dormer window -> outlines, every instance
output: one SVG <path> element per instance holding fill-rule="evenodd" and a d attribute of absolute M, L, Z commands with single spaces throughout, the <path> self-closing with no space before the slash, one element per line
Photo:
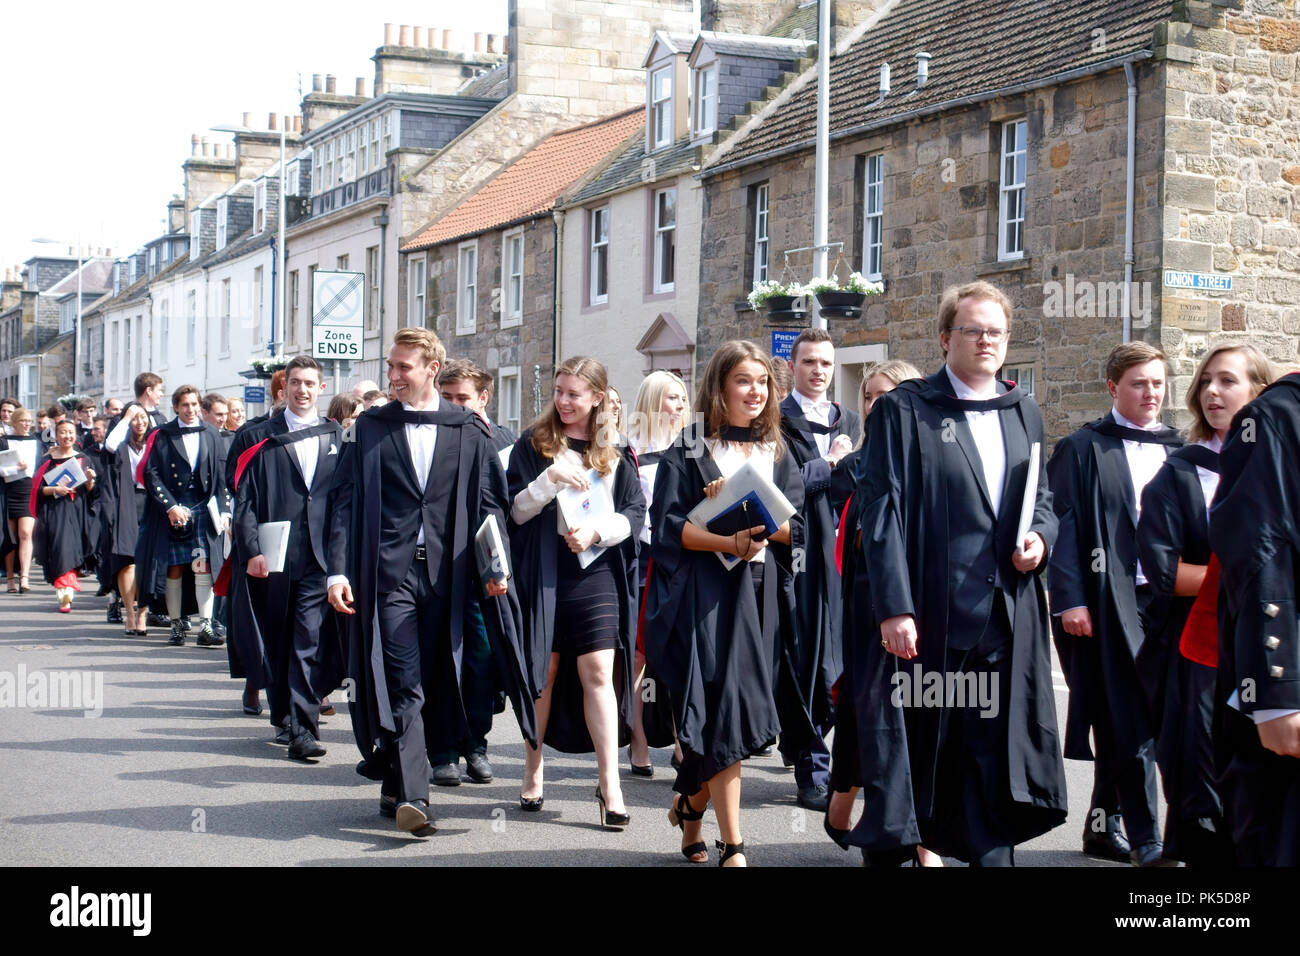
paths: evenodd
<path fill-rule="evenodd" d="M 260 234 L 266 227 L 266 180 L 259 180 L 254 185 L 254 234 Z"/>
<path fill-rule="evenodd" d="M 714 64 L 694 71 L 694 112 L 693 123 L 695 136 L 699 137 L 711 134 L 717 127 L 717 66 Z"/>
<path fill-rule="evenodd" d="M 670 65 L 654 71 L 651 76 L 651 105 L 650 109 L 651 149 L 657 149 L 671 144 L 673 140 L 672 79 L 673 70 Z"/>
<path fill-rule="evenodd" d="M 227 229 L 228 201 L 226 197 L 218 199 L 217 208 L 216 239 L 216 249 L 222 249 L 226 246 L 227 240 Z"/>

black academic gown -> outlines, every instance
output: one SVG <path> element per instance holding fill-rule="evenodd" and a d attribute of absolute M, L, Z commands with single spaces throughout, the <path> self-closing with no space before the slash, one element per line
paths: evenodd
<path fill-rule="evenodd" d="M 1088 731 L 1100 720 L 1110 724 L 1118 756 L 1129 757 L 1154 736 L 1148 701 L 1154 696 L 1153 676 L 1159 668 L 1143 669 L 1146 681 L 1140 679 L 1136 662 L 1144 634 L 1135 591 L 1137 510 L 1122 436 L 1155 438 L 1173 448 L 1182 444 L 1175 430 L 1167 428 L 1148 433 L 1120 427 L 1110 413 L 1059 441 L 1047 466 L 1060 532 L 1049 566 L 1054 638 L 1070 691 L 1064 754 L 1069 759 L 1093 760 Z M 1062 611 L 1087 606 L 1092 620 L 1092 637 L 1068 635 L 1061 624 Z M 1167 599 L 1154 597 L 1147 612 L 1158 619 L 1165 618 Z"/>
<path fill-rule="evenodd" d="M 856 439 L 861 425 L 857 415 L 836 405 L 837 419 L 829 428 L 807 420 L 794 394 L 781 403 L 783 437 L 801 473 L 805 492 L 803 510 L 806 538 L 805 559 L 795 564 L 794 585 L 797 624 L 786 647 L 800 699 L 809 712 L 812 723 L 820 728 L 827 723 L 832 712 L 831 690 L 842 671 L 842 603 L 841 578 L 835 564 L 834 549 L 840 514 L 831 492 L 833 470 L 819 452 L 815 435 L 825 432 L 832 442 L 839 434 Z M 782 747 L 788 753 L 796 753 L 804 747 L 799 741 L 782 739 Z"/>
<path fill-rule="evenodd" d="M 534 695 L 545 689 L 553 643 L 557 581 L 558 504 L 553 500 L 537 515 L 520 526 L 511 519 L 510 532 L 511 561 L 523 613 L 523 637 Z M 625 446 L 613 475 L 611 491 L 615 509 L 629 521 L 631 532 L 626 540 L 608 549 L 619 599 L 619 643 L 616 650 L 613 680 L 619 708 L 618 746 L 628 745 L 633 717 L 633 655 L 640 589 L 637 577 L 638 532 L 644 521 L 645 505 L 633 454 Z M 562 657 L 552 693 L 545 743 L 563 753 L 591 753 L 595 750 L 585 720 L 582 686 L 577 673 L 576 658 Z M 507 476 L 510 502 L 554 462 L 534 449 L 531 430 L 525 430 L 512 448 Z"/>
<path fill-rule="evenodd" d="M 290 598 L 292 582 L 313 571 L 324 574 L 328 564 L 329 494 L 342 449 L 342 428 L 325 418 L 317 426 L 291 433 L 282 410 L 269 419 L 254 450 L 239 470 L 235 496 L 233 547 L 240 557 L 231 564 L 230 585 L 231 615 L 230 641 L 239 645 L 234 657 L 241 661 L 251 688 L 270 687 L 274 674 L 266 644 L 273 640 L 292 642 L 292 636 L 277 632 Z M 312 687 L 322 694 L 340 685 L 346 665 L 335 611 L 326 607 L 312 673 Z M 245 573 L 249 557 L 261 553 L 257 526 L 273 521 L 290 521 L 291 528 L 284 571 L 257 580 Z M 311 487 L 306 486 L 295 448 L 297 441 L 315 441 L 319 448 Z M 274 620 L 276 632 L 269 630 Z"/>
<path fill-rule="evenodd" d="M 1223 806 L 1214 783 L 1212 724 L 1216 670 L 1180 654 L 1180 639 L 1196 597 L 1174 595 L 1178 563 L 1206 566 L 1211 558 L 1207 505 L 1196 466 L 1218 473 L 1218 454 L 1203 445 L 1188 445 L 1169 454 L 1165 465 L 1143 490 L 1141 515 L 1137 530 L 1138 555 L 1153 592 L 1162 599 L 1163 617 L 1148 613 L 1144 621 L 1145 635 L 1137 662 L 1150 676 L 1146 684 L 1157 689 L 1150 703 L 1156 734 L 1155 756 L 1161 772 L 1167 807 L 1163 856 L 1191 864 L 1231 865 L 1230 845 L 1224 838 Z"/>
<path fill-rule="evenodd" d="M 847 840 L 870 851 L 888 851 L 919 844 L 966 859 L 969 848 L 945 844 L 946 820 L 936 818 L 936 787 L 936 766 L 950 723 L 959 717 L 947 706 L 894 706 L 895 674 L 947 673 L 950 639 L 970 647 L 991 619 L 999 581 L 1011 630 L 1009 685 L 1001 694 L 1007 700 L 1006 789 L 987 797 L 1003 816 L 999 821 L 1012 843 L 1025 842 L 1065 821 L 1066 786 L 1056 727 L 1046 602 L 1040 571 L 1019 573 L 1012 562 L 1032 443 L 1045 441 L 1038 405 L 1019 388 L 1000 383 L 996 403 L 1005 441 L 1006 469 L 995 520 L 978 454 L 964 411 L 969 406 L 957 399 L 945 369 L 932 376 L 903 383 L 876 403 L 868 422 L 868 454 L 858 491 L 862 537 L 856 560 L 868 579 L 872 620 L 854 622 L 848 659 L 854 672 L 842 688 L 853 694 L 865 795 L 864 813 Z M 901 614 L 914 614 L 918 636 L 918 658 L 905 662 L 881 646 L 880 622 Z M 1040 534 L 1049 553 L 1058 535 L 1051 494 L 1041 467 L 1030 530 Z M 988 528 L 988 534 L 956 534 L 959 510 L 963 530 Z"/>
<path fill-rule="evenodd" d="M 701 437 L 699 424 L 687 427 L 659 460 L 651 508 L 652 564 L 645 604 L 643 645 L 647 661 L 668 688 L 676 710 L 677 739 L 694 770 L 688 780 L 680 772 L 674 789 L 689 795 L 718 772 L 773 741 L 784 730 L 799 736 L 812 734 L 806 709 L 779 710 L 774 694 L 774 652 L 794 625 L 792 551 L 803 546 L 803 486 L 797 462 L 787 449 L 773 464 L 773 482 L 796 510 L 790 521 L 791 545 L 770 543 L 763 564 L 761 595 L 756 595 L 748 562 L 727 571 L 715 553 L 684 549 L 681 537 L 688 513 L 705 499 L 704 486 L 722 475 Z"/>
<path fill-rule="evenodd" d="M 171 538 L 168 510 L 189 494 L 191 469 L 182 438 L 179 419 L 173 419 L 150 433 L 142 468 L 145 488 L 150 497 L 136 550 L 136 582 L 141 601 L 165 598 Z M 200 451 L 197 465 L 201 498 L 192 508 L 198 544 L 210 566 L 214 581 L 220 573 L 224 560 L 220 529 L 213 524 L 206 502 L 215 495 L 222 514 L 233 514 L 233 505 L 221 466 L 218 431 L 210 425 L 200 423 Z M 198 613 L 192 571 L 182 575 L 183 587 L 182 615 Z"/>
<path fill-rule="evenodd" d="M 1294 514 L 1300 491 L 1300 377 L 1295 372 L 1278 380 L 1238 414 L 1220 456 L 1221 479 L 1210 513 L 1210 542 L 1222 566 L 1219 599 L 1220 634 L 1215 722 L 1216 763 L 1239 866 L 1300 866 L 1300 758 L 1279 755 L 1263 748 L 1250 713 L 1260 710 L 1300 710 L 1300 636 L 1297 625 L 1297 574 L 1300 570 L 1300 527 Z M 1237 708 L 1228 704 L 1235 691 Z"/>
<path fill-rule="evenodd" d="M 222 432 L 222 436 L 227 436 L 223 464 L 226 484 L 233 498 L 237 491 L 237 479 L 238 463 L 247 451 L 262 439 L 269 416 L 261 416 L 247 422 L 234 432 Z M 237 635 L 239 624 L 234 615 L 228 615 L 226 647 L 230 676 L 235 679 L 245 679 L 248 675 L 248 670 L 239 657 L 240 640 Z M 232 535 L 230 582 L 224 582 L 224 590 L 228 598 L 233 590 L 233 575 L 236 569 L 245 567 L 250 555 L 242 555 L 238 538 Z"/>
<path fill-rule="evenodd" d="M 44 494 L 46 471 L 57 467 L 69 459 L 47 457 L 39 463 L 33 478 L 33 513 L 36 519 L 33 535 L 33 560 L 41 565 L 45 580 L 50 584 L 69 571 L 86 571 L 94 568 L 97 531 L 93 510 L 95 491 L 82 486 L 69 495 L 52 497 Z M 76 458 L 83 469 L 94 470 L 95 464 L 84 455 L 74 453 L 70 458 Z"/>
<path fill-rule="evenodd" d="M 401 552 L 409 562 L 420 523 L 405 521 L 410 541 L 396 542 L 380 532 L 398 520 L 383 510 L 394 500 L 414 500 L 411 515 L 419 514 L 420 494 L 412 468 L 404 420 L 408 414 L 398 402 L 366 410 L 354 421 L 330 494 L 329 574 L 346 574 L 353 592 L 355 614 L 348 618 L 349 673 L 355 698 L 349 707 L 355 738 L 364 759 L 357 771 L 372 779 L 381 779 L 390 755 L 382 751 L 384 734 L 395 730 L 376 609 L 380 592 L 396 586 L 391 580 Z M 452 540 L 443 542 L 442 560 L 451 562 L 451 600 L 447 611 L 455 675 L 460 678 L 465 603 L 471 592 L 479 596 L 499 682 L 510 700 L 525 740 L 536 744 L 536 720 L 532 689 L 523 655 L 517 581 L 511 580 L 507 596 L 491 598 L 484 595 L 477 567 L 474 536 L 486 516 L 494 515 L 500 529 L 506 529 L 507 499 L 505 477 L 489 439 L 487 427 L 477 415 L 444 401 L 431 416 L 439 431 L 434 459 L 454 441 L 458 444 Z M 444 689 L 456 699 L 440 701 L 440 709 L 458 709 L 465 720 L 458 687 Z"/>
<path fill-rule="evenodd" d="M 124 442 L 110 458 L 103 488 L 103 512 L 106 516 L 105 527 L 101 534 L 101 551 L 106 554 L 114 574 L 135 562 L 135 552 L 142 521 L 137 506 L 135 472 L 131 465 L 130 442 Z"/>

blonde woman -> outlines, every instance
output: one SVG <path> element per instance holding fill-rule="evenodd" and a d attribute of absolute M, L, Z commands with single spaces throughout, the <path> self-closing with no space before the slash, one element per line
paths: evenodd
<path fill-rule="evenodd" d="M 649 569 L 652 534 L 649 516 L 658 464 L 664 452 L 677 438 L 690 416 L 690 404 L 686 386 L 679 376 L 667 370 L 655 370 L 646 377 L 639 388 L 627 433 L 628 441 L 637 458 L 641 486 L 646 502 L 646 519 L 639 531 L 641 546 L 638 557 L 638 581 L 644 589 Z M 654 775 L 644 721 L 645 705 L 642 686 L 645 679 L 644 639 L 638 628 L 634 666 L 635 676 L 634 720 L 629 755 L 631 770 L 634 775 L 649 777 Z M 671 705 L 665 694 L 660 695 L 656 681 L 655 703 L 671 714 Z M 674 738 L 674 764 L 680 764 L 681 754 Z M 671 727 L 666 727 L 663 742 L 655 744 L 666 746 Z"/>
<path fill-rule="evenodd" d="M 9 421 L 14 433 L 0 437 L 0 450 L 22 449 L 27 453 L 19 465 L 20 470 L 29 476 L 7 482 L 5 488 L 6 514 L 12 548 L 5 555 L 5 559 L 9 593 L 26 593 L 30 591 L 29 574 L 32 561 L 34 518 L 31 506 L 32 480 L 36 465 L 44 450 L 43 444 L 34 430 L 35 416 L 31 409 L 20 407 L 13 411 Z"/>

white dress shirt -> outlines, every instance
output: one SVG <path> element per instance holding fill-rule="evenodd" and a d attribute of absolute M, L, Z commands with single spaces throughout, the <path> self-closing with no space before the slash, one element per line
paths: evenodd
<path fill-rule="evenodd" d="M 1167 446 L 1155 443 L 1124 440 L 1124 448 L 1135 497 L 1134 504 L 1139 521 L 1141 514 L 1141 498 L 1144 488 L 1164 464 L 1167 454 Z M 1126 419 L 1113 407 L 1112 412 L 1114 420 L 1123 427 L 1146 431 L 1158 431 L 1164 427 L 1158 419 L 1147 426 L 1141 426 Z M 1139 560 L 1136 565 L 1135 586 L 1142 586 L 1148 583 Z"/>
<path fill-rule="evenodd" d="M 289 446 L 296 456 L 306 487 L 311 488 L 319 456 L 319 440 L 304 439 L 293 443 Z M 313 409 L 310 417 L 299 417 L 286 407 L 285 412 L 285 420 L 290 433 L 315 426 L 319 423 L 319 417 Z"/>
<path fill-rule="evenodd" d="M 806 396 L 796 389 L 792 393 L 803 411 L 805 417 L 811 422 L 816 422 L 822 425 L 829 426 L 829 417 L 834 404 L 826 399 L 815 400 Z M 820 457 L 825 457 L 829 451 L 831 435 L 818 433 L 814 435 Z"/>
<path fill-rule="evenodd" d="M 197 466 L 200 449 L 201 432 L 187 432 L 181 436 L 191 470 L 195 469 Z"/>
<path fill-rule="evenodd" d="M 1220 475 L 1198 465 L 1196 468 L 1202 491 L 1208 520 L 1209 511 L 1219 483 Z M 1216 434 L 1209 439 L 1197 442 L 1196 444 L 1206 447 L 1217 454 L 1222 451 L 1222 443 Z"/>
<path fill-rule="evenodd" d="M 411 461 L 421 492 L 425 489 L 432 464 L 437 434 L 437 425 L 408 423 L 404 426 L 411 453 Z M 426 542 L 422 521 L 417 538 L 417 546 L 422 546 Z M 421 411 L 435 411 L 439 408 L 439 397 L 435 394 L 431 405 Z M 408 411 L 419 411 L 409 404 L 404 402 L 402 407 Z"/>
<path fill-rule="evenodd" d="M 523 488 L 514 498 L 511 509 L 511 518 L 518 526 L 538 516 L 559 493 L 565 485 L 552 481 L 548 474 L 548 465 L 531 483 Z M 610 547 L 619 544 L 631 535 L 632 531 L 629 520 L 621 513 L 616 511 L 594 523 L 593 528 L 597 534 L 597 546 Z M 585 468 L 581 454 L 571 448 L 565 448 L 554 458 L 554 462 L 567 464 L 579 471 L 586 471 L 591 478 L 590 470 Z M 611 498 L 613 498 L 615 476 L 622 460 L 617 458 L 612 464 L 610 474 L 598 479 L 607 482 Z M 563 535 L 563 516 L 557 512 L 557 532 Z"/>
<path fill-rule="evenodd" d="M 143 444 L 138 451 L 132 446 L 128 446 L 128 453 L 130 469 L 133 476 L 138 473 L 139 466 L 144 456 L 145 447 Z M 137 489 L 144 489 L 143 483 L 137 480 L 134 484 Z"/>
<path fill-rule="evenodd" d="M 994 516 L 998 516 L 1006 467 L 1005 443 L 998 410 L 966 411 L 965 413 L 980 460 Z M 949 366 L 945 365 L 945 370 L 953 386 L 956 397 L 963 400 L 986 400 L 998 397 L 996 381 L 990 381 L 985 389 L 977 391 L 969 386 L 954 374 Z"/>

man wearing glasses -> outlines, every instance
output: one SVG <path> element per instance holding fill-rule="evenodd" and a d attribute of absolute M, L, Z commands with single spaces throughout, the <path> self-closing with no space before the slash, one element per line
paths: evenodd
<path fill-rule="evenodd" d="M 851 668 L 859 752 L 870 798 L 848 841 L 863 848 L 871 865 L 897 865 L 913 859 L 916 845 L 981 866 L 1014 866 L 1014 846 L 1065 822 L 1066 792 L 1051 679 L 1045 594 L 1040 575 L 1058 528 L 1042 463 L 1030 474 L 1031 446 L 1044 443 L 1040 408 L 1021 388 L 995 378 L 1006 357 L 1011 309 L 1007 295 L 985 281 L 948 289 L 940 304 L 939 331 L 946 365 L 931 377 L 905 382 L 878 400 L 868 421 L 869 452 L 859 485 L 861 533 L 858 560 L 866 564 L 875 626 L 844 637 L 855 644 L 845 663 Z M 1032 511 L 1026 532 L 1018 529 L 1027 486 Z"/>

